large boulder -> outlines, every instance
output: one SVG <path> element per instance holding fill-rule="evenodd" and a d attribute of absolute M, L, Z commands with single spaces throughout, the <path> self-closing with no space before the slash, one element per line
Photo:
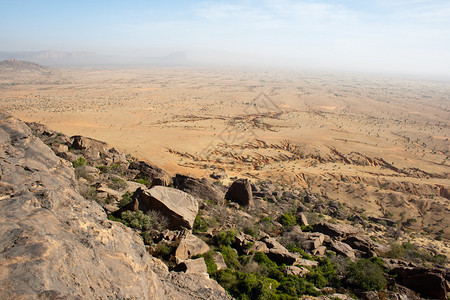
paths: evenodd
<path fill-rule="evenodd" d="M 332 241 L 331 244 L 331 250 L 335 251 L 336 253 L 345 257 L 351 258 L 355 258 L 356 257 L 355 252 L 348 244 L 338 241 Z"/>
<path fill-rule="evenodd" d="M 252 204 L 253 197 L 252 195 L 252 191 L 250 182 L 246 179 L 241 179 L 234 181 L 228 190 L 225 195 L 225 199 L 237 203 L 242 206 L 248 206 Z"/>
<path fill-rule="evenodd" d="M 84 155 L 88 158 L 94 160 L 100 159 L 102 153 L 106 153 L 107 151 L 107 144 L 101 141 L 78 135 L 76 135 L 71 137 L 71 143 L 70 148 L 77 150 L 83 150 Z"/>
<path fill-rule="evenodd" d="M 175 252 L 175 257 L 177 261 L 182 261 L 191 258 L 196 255 L 203 254 L 209 251 L 209 246 L 202 240 L 196 236 L 192 234 L 188 234 L 187 236 L 182 239 L 180 243 Z"/>
<path fill-rule="evenodd" d="M 374 252 L 376 248 L 373 241 L 368 237 L 356 235 L 357 236 L 351 236 L 343 240 L 343 242 L 347 244 L 354 249 L 358 250 L 364 253 L 366 257 L 372 257 Z"/>
<path fill-rule="evenodd" d="M 161 185 L 165 186 L 169 185 L 171 180 L 169 174 L 165 171 L 157 166 L 151 164 L 143 161 L 134 161 L 130 163 L 128 168 L 131 170 L 139 171 L 138 172 L 135 178 L 142 178 L 147 180 L 153 184 L 151 185 Z"/>
<path fill-rule="evenodd" d="M 143 244 L 142 239 L 135 231 L 119 223 L 107 220 L 104 210 L 95 202 L 86 200 L 76 192 L 76 183 L 73 169 L 68 162 L 57 157 L 48 146 L 32 135 L 29 129 L 20 121 L 4 114 L 0 113 L 0 276 L 0 299 L 183 299 L 231 299 L 221 286 L 201 274 L 171 273 L 164 264 L 150 255 Z"/>
<path fill-rule="evenodd" d="M 208 276 L 206 263 L 205 262 L 203 257 L 199 258 L 186 260 L 176 265 L 174 269 L 172 269 L 176 272 L 192 273 L 197 274 L 202 274 L 206 276 Z"/>
<path fill-rule="evenodd" d="M 292 265 L 296 262 L 299 257 L 299 255 L 298 254 L 289 252 L 287 249 L 273 238 L 271 237 L 264 237 L 260 240 L 265 243 L 267 247 L 266 251 L 264 251 L 269 258 L 280 264 Z"/>
<path fill-rule="evenodd" d="M 198 179 L 183 175 L 177 174 L 176 175 L 173 181 L 175 187 L 188 193 L 193 196 L 206 201 L 212 201 L 216 204 L 223 204 L 224 200 L 224 192 L 223 192 L 208 180 L 206 178 Z"/>
<path fill-rule="evenodd" d="M 329 236 L 333 238 L 344 238 L 351 235 L 357 234 L 361 232 L 360 230 L 350 225 L 344 224 L 335 224 L 324 222 L 320 223 L 318 223 L 313 225 L 313 231 L 322 233 Z"/>
<path fill-rule="evenodd" d="M 199 209 L 197 200 L 192 196 L 180 190 L 173 188 L 162 186 L 156 186 L 150 189 L 146 189 L 138 188 L 133 195 L 131 202 L 116 212 L 119 216 L 123 211 L 130 210 L 134 211 L 141 210 L 145 213 L 151 210 L 157 211 L 168 218 L 168 228 L 174 230 L 186 228 L 187 229 L 192 229 L 194 221 Z"/>

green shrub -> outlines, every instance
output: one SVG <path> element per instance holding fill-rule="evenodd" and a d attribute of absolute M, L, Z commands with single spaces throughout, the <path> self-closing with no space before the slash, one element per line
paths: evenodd
<path fill-rule="evenodd" d="M 147 188 L 151 188 L 152 184 L 148 179 L 140 178 L 139 179 L 135 179 L 134 181 L 141 184 L 145 185 Z"/>
<path fill-rule="evenodd" d="M 86 160 L 85 158 L 81 156 L 82 157 L 80 157 L 72 162 L 72 164 L 74 168 L 78 168 L 83 166 L 86 165 Z"/>
<path fill-rule="evenodd" d="M 387 281 L 383 274 L 383 270 L 378 263 L 375 263 L 368 259 L 361 259 L 356 263 L 350 263 L 347 269 L 346 281 L 352 286 L 366 291 L 380 290 L 386 287 Z"/>
<path fill-rule="evenodd" d="M 307 274 L 307 279 L 317 287 L 321 288 L 327 285 L 338 286 L 339 284 L 339 280 L 337 276 L 336 267 L 328 258 L 324 258 L 319 260 L 318 266 L 314 267 L 311 272 Z"/>
<path fill-rule="evenodd" d="M 121 200 L 119 202 L 119 208 L 122 208 L 123 207 L 132 201 L 131 193 L 127 191 L 127 192 L 123 194 Z"/>
<path fill-rule="evenodd" d="M 141 211 L 140 210 L 135 212 L 133 211 L 126 211 L 122 212 L 121 216 L 122 222 L 123 223 L 128 226 L 133 228 L 142 230 L 146 230 L 150 229 L 152 225 L 152 221 L 150 217 L 146 215 Z"/>
<path fill-rule="evenodd" d="M 301 226 L 300 226 L 302 231 L 305 232 L 313 232 L 313 226 L 311 225 L 303 225 Z"/>
<path fill-rule="evenodd" d="M 297 220 L 295 216 L 294 216 L 292 212 L 288 212 L 283 214 L 279 217 L 278 222 L 280 223 L 284 226 L 288 227 L 297 225 Z"/>
<path fill-rule="evenodd" d="M 163 242 L 161 242 L 157 244 L 155 249 L 153 253 L 153 255 L 167 260 L 168 258 L 169 260 L 170 254 L 171 254 L 173 250 L 170 246 Z"/>
<path fill-rule="evenodd" d="M 243 231 L 244 233 L 249 235 L 255 238 L 258 238 L 259 232 L 257 228 L 253 226 L 248 226 L 243 229 Z"/>
<path fill-rule="evenodd" d="M 236 232 L 232 230 L 228 230 L 226 231 L 222 231 L 218 233 L 215 237 L 215 239 L 217 246 L 230 246 L 235 243 L 236 237 L 235 239 L 236 233 Z"/>
<path fill-rule="evenodd" d="M 147 231 L 145 231 L 141 233 L 141 236 L 143 240 L 145 245 L 151 245 L 153 242 L 152 237 L 151 239 L 149 232 Z"/>
<path fill-rule="evenodd" d="M 241 265 L 239 261 L 239 257 L 235 249 L 228 245 L 226 246 L 222 245 L 219 249 L 228 267 L 232 269 L 239 269 Z"/>
<path fill-rule="evenodd" d="M 195 233 L 202 232 L 206 232 L 208 227 L 208 224 L 204 218 L 199 214 L 198 214 L 195 219 L 194 221 L 193 228 L 193 232 Z"/>
<path fill-rule="evenodd" d="M 79 190 L 80 195 L 84 197 L 85 199 L 93 201 L 97 201 L 97 191 L 95 187 L 87 185 L 80 185 Z M 100 204 L 102 204 L 101 202 Z"/>
<path fill-rule="evenodd" d="M 217 266 L 213 258 L 213 256 L 214 252 L 210 250 L 210 251 L 200 256 L 204 258 L 207 269 L 208 274 L 213 275 L 216 271 L 217 273 Z"/>

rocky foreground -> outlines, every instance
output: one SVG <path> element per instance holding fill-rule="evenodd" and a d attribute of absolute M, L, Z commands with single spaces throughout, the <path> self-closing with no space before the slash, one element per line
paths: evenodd
<path fill-rule="evenodd" d="M 89 201 L 78 194 L 74 170 L 69 162 L 60 158 L 38 138 L 33 135 L 28 127 L 20 121 L 4 114 L 0 114 L 0 259 L 0 294 L 2 299 L 225 299 L 230 298 L 221 286 L 203 274 L 192 274 L 169 272 L 168 267 L 159 260 L 151 256 L 145 248 L 141 237 L 128 227 L 116 222 L 109 221 L 103 208 L 94 201 Z"/>
<path fill-rule="evenodd" d="M 428 252 L 408 243 L 394 247 L 386 242 L 398 239 L 402 234 L 388 218 L 368 219 L 332 202 L 323 202 L 313 194 L 279 188 L 268 182 L 256 184 L 244 179 L 235 179 L 229 188 L 221 183 L 226 174 L 218 172 L 211 175 L 217 182 L 177 174 L 173 179 L 161 168 L 125 155 L 101 142 L 80 136 L 68 137 L 35 123 L 26 124 L 5 114 L 0 114 L 0 295 L 6 299 L 226 299 L 233 297 L 245 299 L 297 299 L 306 294 L 325 299 L 351 299 L 357 297 L 368 299 L 418 299 L 422 297 L 444 299 L 448 298 L 450 273 L 446 265 L 448 259 L 437 252 Z M 378 240 L 369 234 L 377 231 L 393 235 L 391 240 Z"/>

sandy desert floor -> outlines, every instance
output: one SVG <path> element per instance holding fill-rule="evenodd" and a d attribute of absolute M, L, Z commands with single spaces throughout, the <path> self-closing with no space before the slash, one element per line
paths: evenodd
<path fill-rule="evenodd" d="M 384 216 L 406 223 L 408 229 L 423 233 L 450 239 L 450 165 L 449 156 L 450 82 L 350 74 L 338 74 L 272 69 L 230 69 L 163 67 L 121 68 L 86 67 L 65 69 L 0 71 L 0 108 L 25 121 L 36 121 L 69 135 L 78 134 L 105 141 L 117 148 L 162 167 L 173 174 L 178 173 L 205 177 L 216 171 L 225 170 L 229 177 L 245 177 L 255 181 L 269 179 L 279 184 L 299 188 L 308 187 L 326 199 L 337 200 L 368 216 Z"/>

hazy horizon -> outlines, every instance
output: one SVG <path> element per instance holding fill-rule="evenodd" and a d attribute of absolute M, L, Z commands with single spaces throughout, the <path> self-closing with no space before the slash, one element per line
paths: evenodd
<path fill-rule="evenodd" d="M 292 67 L 313 69 L 403 74 L 417 76 L 450 77 L 450 40 L 445 36 L 450 36 L 450 1 L 396 0 L 378 0 L 365 3 L 358 1 L 285 1 L 169 1 L 154 3 L 143 1 L 134 1 L 132 5 L 118 1 L 97 1 L 93 3 L 86 1 L 69 2 L 49 1 L 0 1 L 3 8 L 0 14 L 0 51 L 4 52 L 48 50 L 94 52 L 101 55 L 136 60 L 152 57 L 163 57 L 173 52 L 183 52 L 196 63 L 235 66 Z"/>

